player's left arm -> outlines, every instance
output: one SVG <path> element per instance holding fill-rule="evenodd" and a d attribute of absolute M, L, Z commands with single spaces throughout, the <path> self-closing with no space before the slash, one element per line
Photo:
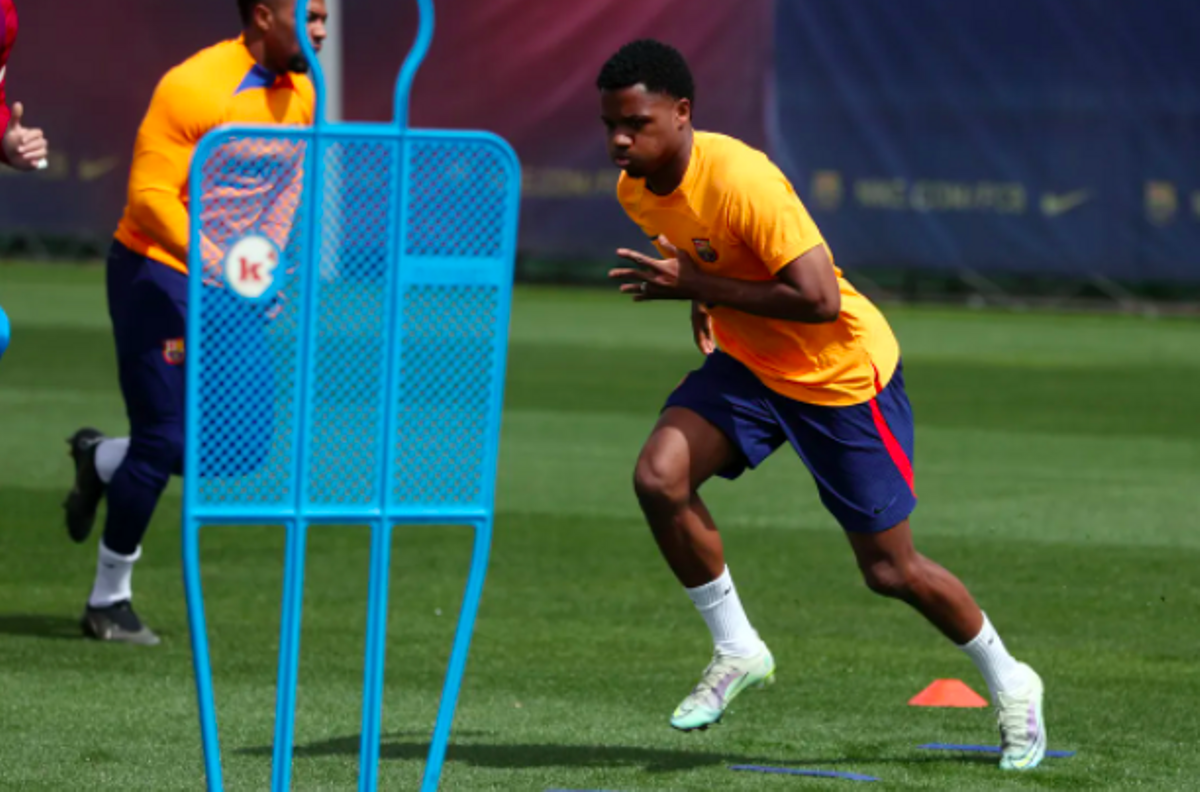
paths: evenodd
<path fill-rule="evenodd" d="M 305 143 L 298 141 L 275 140 L 271 142 L 268 156 L 278 163 L 278 170 L 274 175 L 274 182 L 264 196 L 264 207 L 259 224 L 261 232 L 267 236 L 282 250 L 286 249 L 294 232 L 297 213 L 299 209 L 303 190 Z"/>
<path fill-rule="evenodd" d="M 158 84 L 137 136 L 128 186 L 128 210 L 131 218 L 147 236 L 181 262 L 189 261 L 189 213 L 185 202 L 191 158 L 199 138 L 216 124 L 218 113 L 208 90 L 177 68 L 168 73 Z"/>
<path fill-rule="evenodd" d="M 727 307 L 763 317 L 813 324 L 836 321 L 840 311 L 840 290 L 832 262 L 824 245 L 811 249 L 783 266 L 770 281 L 749 281 L 724 277 L 703 272 L 686 252 L 676 249 L 664 236 L 656 243 L 668 251 L 668 259 L 655 259 L 633 250 L 619 249 L 618 255 L 636 264 L 637 268 L 620 268 L 609 271 L 610 278 L 626 281 L 620 288 L 621 292 L 632 295 L 635 301 L 670 300 L 692 300 L 703 305 Z"/>
<path fill-rule="evenodd" d="M 638 301 L 662 299 L 690 299 L 703 304 L 721 306 L 764 317 L 804 323 L 824 323 L 837 320 L 841 305 L 840 287 L 829 251 L 820 233 L 782 174 L 773 169 L 760 171 L 755 179 L 732 184 L 728 220 L 732 232 L 757 255 L 773 278 L 760 281 L 735 279 L 704 272 L 689 256 L 663 237 L 656 241 L 664 259 L 655 259 L 624 248 L 617 253 L 639 267 L 614 269 L 609 277 L 630 282 L 620 288 Z"/>

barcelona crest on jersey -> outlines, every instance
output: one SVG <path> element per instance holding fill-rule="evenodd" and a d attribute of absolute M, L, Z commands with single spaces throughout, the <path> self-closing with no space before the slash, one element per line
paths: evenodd
<path fill-rule="evenodd" d="M 185 360 L 185 344 L 183 338 L 164 340 L 163 351 L 163 357 L 166 363 L 173 366 L 181 365 Z"/>
<path fill-rule="evenodd" d="M 700 259 L 708 263 L 713 263 L 717 261 L 718 255 L 708 239 L 692 239 L 697 254 Z"/>

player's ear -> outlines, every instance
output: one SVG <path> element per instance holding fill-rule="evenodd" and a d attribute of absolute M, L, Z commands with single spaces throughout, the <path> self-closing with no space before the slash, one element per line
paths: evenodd
<path fill-rule="evenodd" d="M 266 2 L 259 2 L 253 8 L 251 25 L 264 33 L 272 27 L 276 10 L 274 4 Z"/>
<path fill-rule="evenodd" d="M 681 129 L 691 121 L 692 109 L 690 100 L 686 98 L 677 99 L 675 110 L 677 126 Z"/>

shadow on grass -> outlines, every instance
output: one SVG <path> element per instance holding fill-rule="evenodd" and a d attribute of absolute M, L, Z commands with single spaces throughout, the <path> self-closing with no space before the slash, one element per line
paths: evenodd
<path fill-rule="evenodd" d="M 785 767 L 809 767 L 858 764 L 953 764 L 957 765 L 994 764 L 995 758 L 982 755 L 931 755 L 923 751 L 920 755 L 900 757 L 845 756 L 789 758 L 735 755 L 737 754 L 644 747 L 616 746 L 497 744 L 452 744 L 447 751 L 447 761 L 488 768 L 509 769 L 552 767 L 593 768 L 632 767 L 648 772 L 670 772 L 739 764 Z M 347 736 L 296 746 L 295 757 L 356 756 L 359 751 L 359 736 Z M 380 757 L 384 760 L 425 760 L 429 749 L 428 741 L 397 741 L 391 735 L 381 743 Z M 270 756 L 273 750 L 268 746 L 240 749 L 238 754 Z"/>
<path fill-rule="evenodd" d="M 55 639 L 68 639 L 83 640 L 83 636 L 78 618 L 55 615 L 15 614 L 0 614 L 0 635 L 22 636 Z"/>

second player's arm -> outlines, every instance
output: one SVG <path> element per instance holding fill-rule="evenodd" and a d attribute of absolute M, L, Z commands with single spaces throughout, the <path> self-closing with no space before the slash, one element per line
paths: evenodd
<path fill-rule="evenodd" d="M 136 223 L 164 249 L 181 262 L 188 262 L 188 239 L 189 217 L 180 192 L 162 188 L 159 184 L 147 183 L 135 177 L 130 182 L 129 205 L 131 214 Z"/>
<path fill-rule="evenodd" d="M 159 84 L 138 136 L 129 186 L 129 209 L 136 224 L 159 245 L 181 262 L 188 262 L 189 216 L 185 200 L 190 162 L 199 130 L 205 128 L 204 116 L 213 113 L 207 92 L 195 89 L 172 72 Z"/>

